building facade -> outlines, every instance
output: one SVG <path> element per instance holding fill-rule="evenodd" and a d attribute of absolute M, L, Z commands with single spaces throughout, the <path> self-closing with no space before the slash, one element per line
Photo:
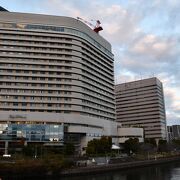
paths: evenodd
<path fill-rule="evenodd" d="M 173 125 L 171 126 L 167 126 L 168 138 L 169 141 L 173 140 L 176 139 L 174 140 L 180 139 L 180 125 Z"/>
<path fill-rule="evenodd" d="M 132 139 L 136 138 L 138 139 L 140 143 L 144 142 L 144 132 L 143 128 L 135 127 L 119 127 L 118 130 L 118 144 L 122 144 L 126 142 L 125 141 L 131 138 L 134 138 Z"/>
<path fill-rule="evenodd" d="M 137 81 L 119 84 L 115 88 L 116 100 L 116 104 L 117 122 L 121 123 L 123 127 L 131 127 L 135 126 L 144 128 L 144 138 L 166 139 L 166 123 L 165 106 L 164 101 L 163 88 L 162 84 L 156 77 Z"/>
<path fill-rule="evenodd" d="M 1 143 L 24 140 L 26 143 L 33 142 L 43 142 L 47 144 L 62 144 L 66 141 L 73 140 L 79 144 L 80 149 L 85 146 L 89 140 L 100 137 L 104 135 L 112 135 L 117 134 L 117 124 L 115 120 L 114 76 L 114 60 L 110 43 L 98 34 L 93 31 L 86 25 L 80 21 L 72 18 L 55 16 L 7 12 L 1 11 L 0 14 L 0 139 Z"/>

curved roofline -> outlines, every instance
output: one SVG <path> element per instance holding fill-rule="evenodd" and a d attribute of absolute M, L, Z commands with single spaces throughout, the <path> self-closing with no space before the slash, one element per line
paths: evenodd
<path fill-rule="evenodd" d="M 13 12 L 9 12 L 1 11 L 0 20 L 1 21 L 13 22 L 26 23 L 50 25 L 58 26 L 71 27 L 75 29 L 79 30 L 86 33 L 90 36 L 96 41 L 98 42 L 107 49 L 111 52 L 111 44 L 105 39 L 101 36 L 95 32 L 87 25 L 81 21 L 72 17 L 65 16 L 49 15 L 41 14 L 25 13 Z"/>

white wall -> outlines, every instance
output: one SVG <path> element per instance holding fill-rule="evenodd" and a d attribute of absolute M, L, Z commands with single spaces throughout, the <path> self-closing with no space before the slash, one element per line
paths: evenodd
<path fill-rule="evenodd" d="M 119 129 L 118 127 L 118 138 L 119 136 L 118 141 L 119 143 L 123 143 L 130 138 L 138 138 L 139 140 L 139 142 L 144 142 L 144 135 L 143 128 L 134 128 L 136 127 L 124 128 L 120 127 Z"/>

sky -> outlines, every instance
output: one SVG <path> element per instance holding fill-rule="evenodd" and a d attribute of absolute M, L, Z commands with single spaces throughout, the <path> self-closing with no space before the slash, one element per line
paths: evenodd
<path fill-rule="evenodd" d="M 90 21 L 92 19 L 101 21 L 104 30 L 99 34 L 111 43 L 115 61 L 115 80 L 116 84 L 153 77 L 157 77 L 163 83 L 165 100 L 167 123 L 169 125 L 180 124 L 180 22 L 180 0 L 0 0 L 0 6 L 1 6 L 13 12 L 22 12 L 44 14 L 63 16 L 80 17 Z"/>

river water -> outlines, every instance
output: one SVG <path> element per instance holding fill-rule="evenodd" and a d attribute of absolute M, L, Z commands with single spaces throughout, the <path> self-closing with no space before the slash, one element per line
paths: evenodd
<path fill-rule="evenodd" d="M 172 163 L 168 163 L 159 165 L 155 165 L 147 167 L 139 168 L 134 168 L 126 170 L 122 170 L 109 172 L 105 172 L 100 174 L 95 174 L 91 175 L 87 174 L 82 176 L 59 177 L 45 177 L 39 176 L 41 177 L 34 176 L 28 177 L 30 176 L 23 177 L 23 174 L 19 177 L 12 177 L 10 174 L 5 177 L 1 177 L 1 175 L 0 174 L 0 179 L 5 180 L 53 180 L 180 180 L 180 162 L 174 162 Z"/>
<path fill-rule="evenodd" d="M 89 175 L 73 177 L 72 176 L 70 177 L 58 178 L 61 180 L 180 180 L 180 162 L 176 163 L 171 163 L 159 165 L 149 166 L 151 167 L 135 168 L 127 170 L 116 171 L 110 172 L 106 172 L 99 174 L 93 175 Z"/>

